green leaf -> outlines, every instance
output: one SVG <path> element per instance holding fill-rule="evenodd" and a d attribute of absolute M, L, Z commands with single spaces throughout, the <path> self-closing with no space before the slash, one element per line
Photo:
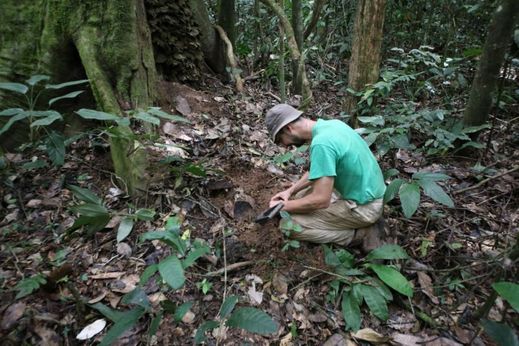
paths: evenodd
<path fill-rule="evenodd" d="M 28 112 L 21 112 L 11 117 L 4 125 L 0 130 L 0 135 L 7 131 L 14 123 L 20 120 L 22 120 L 30 116 Z"/>
<path fill-rule="evenodd" d="M 9 108 L 2 111 L 0 111 L 0 116 L 13 116 L 20 113 L 20 112 L 24 112 L 24 110 L 20 108 Z"/>
<path fill-rule="evenodd" d="M 164 312 L 161 309 L 152 320 L 150 323 L 150 326 L 148 332 L 148 336 L 151 337 L 155 335 L 156 335 L 157 332 L 160 325 L 161 324 Z"/>
<path fill-rule="evenodd" d="M 27 90 L 28 92 L 28 88 L 26 85 L 19 83 L 0 83 L 0 89 L 11 91 L 21 94 L 26 94 Z"/>
<path fill-rule="evenodd" d="M 26 163 L 24 163 L 21 167 L 24 169 L 29 170 L 42 168 L 48 166 L 47 162 L 43 160 L 35 160 L 37 161 L 33 161 Z"/>
<path fill-rule="evenodd" d="M 35 85 L 41 81 L 50 79 L 50 77 L 46 75 L 32 75 L 28 80 L 27 78 L 26 83 L 30 85 L 30 86 L 34 86 Z"/>
<path fill-rule="evenodd" d="M 405 259 L 410 258 L 406 252 L 403 248 L 398 245 L 394 244 L 385 244 L 380 247 L 373 250 L 366 256 L 367 260 L 372 260 L 383 259 L 387 260 L 400 259 Z"/>
<path fill-rule="evenodd" d="M 180 289 L 184 284 L 185 280 L 184 271 L 181 263 L 179 259 L 175 255 L 171 255 L 159 263 L 158 268 L 162 278 L 168 285 L 174 289 Z"/>
<path fill-rule="evenodd" d="M 412 298 L 413 294 L 413 288 L 410 283 L 401 273 L 394 269 L 390 267 L 383 265 L 375 264 L 371 264 L 370 267 L 384 283 L 398 292 L 408 297 Z"/>
<path fill-rule="evenodd" d="M 225 319 L 231 313 L 239 299 L 239 297 L 237 296 L 230 296 L 226 298 L 221 307 L 219 312 L 221 319 Z"/>
<path fill-rule="evenodd" d="M 181 239 L 180 239 L 179 235 L 170 231 L 152 231 L 144 234 L 140 236 L 140 241 L 151 240 L 160 240 L 171 246 L 177 250 L 181 255 L 185 255 L 186 246 L 185 242 Z"/>
<path fill-rule="evenodd" d="M 377 317 L 384 321 L 388 319 L 388 309 L 387 304 L 385 299 L 375 287 L 365 285 L 361 285 L 361 289 L 360 290 L 363 297 L 371 312 Z"/>
<path fill-rule="evenodd" d="M 499 323 L 489 320 L 484 319 L 480 322 L 483 326 L 486 333 L 495 341 L 498 346 L 519 346 L 519 341 L 517 337 L 516 332 L 506 324 Z"/>
<path fill-rule="evenodd" d="M 103 206 L 98 204 L 87 203 L 71 207 L 70 209 L 75 212 L 83 216 L 96 218 L 97 217 L 102 217 L 106 215 L 108 215 L 108 213 L 107 209 Z"/>
<path fill-rule="evenodd" d="M 102 205 L 102 199 L 101 199 L 96 195 L 94 193 L 87 189 L 82 188 L 78 186 L 72 185 L 68 185 L 67 188 L 73 192 L 74 196 L 80 200 L 88 203 Z"/>
<path fill-rule="evenodd" d="M 186 302 L 177 307 L 174 313 L 174 317 L 173 315 L 174 320 L 178 322 L 182 320 L 182 319 L 188 311 L 189 311 L 193 304 L 193 302 Z"/>
<path fill-rule="evenodd" d="M 263 335 L 271 334 L 277 331 L 278 327 L 277 323 L 266 313 L 258 309 L 250 307 L 242 307 L 244 308 L 239 308 L 232 313 L 227 321 L 226 325 L 230 327 L 241 328 L 253 333 L 257 333 Z"/>
<path fill-rule="evenodd" d="M 41 274 L 38 274 L 31 277 L 23 279 L 16 284 L 15 288 L 18 292 L 15 297 L 15 299 L 19 299 L 24 297 L 30 294 L 39 289 L 40 286 L 46 283 L 45 277 Z"/>
<path fill-rule="evenodd" d="M 122 219 L 119 225 L 117 232 L 117 242 L 121 242 L 123 240 L 129 235 L 133 228 L 134 223 L 132 219 L 127 217 L 127 218 Z"/>
<path fill-rule="evenodd" d="M 50 101 L 49 99 L 48 105 L 50 106 L 57 101 L 63 99 L 75 98 L 76 97 L 80 94 L 84 92 L 83 90 L 79 90 L 81 91 L 77 91 L 71 92 L 65 95 L 54 98 L 53 97 Z"/>
<path fill-rule="evenodd" d="M 77 111 L 76 112 L 76 113 L 85 119 L 91 119 L 103 121 L 114 121 L 121 125 L 128 125 L 129 123 L 128 119 L 124 118 L 111 114 L 103 112 L 93 110 L 89 109 L 81 109 Z"/>
<path fill-rule="evenodd" d="M 335 267 L 341 264 L 341 262 L 337 256 L 327 245 L 323 245 L 322 248 L 323 246 L 325 257 L 325 263 L 330 266 Z"/>
<path fill-rule="evenodd" d="M 167 220 L 165 226 L 166 231 L 169 231 L 179 234 L 180 229 L 181 225 L 181 221 L 179 217 L 177 216 L 169 216 Z"/>
<path fill-rule="evenodd" d="M 138 307 L 124 313 L 124 317 L 119 320 L 110 328 L 105 336 L 102 340 L 99 346 L 107 346 L 111 345 L 127 330 L 131 328 L 136 325 L 140 317 L 144 315 L 145 311 L 142 307 Z"/>
<path fill-rule="evenodd" d="M 499 295 L 509 302 L 512 307 L 519 313 L 519 285 L 515 283 L 509 282 L 498 282 L 491 285 L 496 290 Z"/>
<path fill-rule="evenodd" d="M 183 117 L 176 115 L 172 115 L 165 112 L 161 110 L 157 107 L 152 107 L 148 109 L 148 113 L 159 117 L 162 118 L 176 122 L 190 123 L 191 122 L 187 119 Z"/>
<path fill-rule="evenodd" d="M 110 220 L 110 216 L 108 213 L 106 214 L 94 217 L 90 217 L 84 216 L 79 217 L 74 223 L 67 231 L 68 233 L 81 227 L 84 225 L 89 235 L 93 235 L 91 234 L 102 229 L 107 225 Z"/>
<path fill-rule="evenodd" d="M 81 84 L 89 82 L 89 80 L 88 79 L 84 79 L 82 80 L 77 80 L 63 83 L 59 84 L 50 84 L 45 86 L 46 89 L 59 89 L 70 86 Z"/>
<path fill-rule="evenodd" d="M 210 248 L 207 245 L 203 244 L 199 244 L 193 249 L 192 249 L 183 261 L 183 265 L 184 269 L 185 269 L 189 267 L 195 263 L 197 259 L 201 257 L 210 252 Z"/>
<path fill-rule="evenodd" d="M 412 178 L 414 179 L 432 181 L 442 181 L 452 179 L 451 177 L 445 174 L 439 173 L 419 172 L 413 174 Z"/>
<path fill-rule="evenodd" d="M 384 179 L 387 179 L 397 175 L 400 173 L 397 169 L 393 168 L 392 168 L 388 170 L 383 172 Z"/>
<path fill-rule="evenodd" d="M 401 186 L 399 195 L 403 210 L 404 214 L 409 219 L 416 211 L 420 202 L 420 193 L 419 186 L 414 183 L 405 183 Z"/>
<path fill-rule="evenodd" d="M 155 215 L 155 211 L 151 209 L 140 209 L 135 212 L 135 216 L 140 220 L 147 221 L 153 221 Z"/>
<path fill-rule="evenodd" d="M 57 120 L 61 120 L 63 119 L 61 115 L 57 112 L 51 111 L 54 113 L 44 118 L 36 120 L 37 121 L 32 122 L 30 126 L 32 127 L 41 126 L 47 126 Z"/>
<path fill-rule="evenodd" d="M 96 303 L 92 305 L 89 306 L 98 311 L 104 316 L 113 322 L 116 322 L 122 319 L 124 319 L 125 315 L 125 312 L 118 311 L 111 308 L 101 303 Z"/>
<path fill-rule="evenodd" d="M 219 323 L 215 321 L 209 320 L 211 321 L 206 321 L 200 325 L 195 334 L 194 340 L 195 344 L 199 344 L 205 341 L 206 339 L 205 332 L 212 329 L 219 327 Z"/>
<path fill-rule="evenodd" d="M 130 293 L 125 294 L 121 300 L 122 303 L 128 305 L 137 305 L 143 308 L 148 311 L 151 310 L 151 304 L 149 299 L 145 292 L 139 287 L 136 287 L 136 288 L 129 292 Z"/>
<path fill-rule="evenodd" d="M 395 179 L 387 186 L 386 191 L 384 195 L 384 203 L 387 203 L 393 199 L 394 199 L 398 192 L 401 186 L 404 182 L 404 180 L 400 179 Z"/>
<path fill-rule="evenodd" d="M 346 323 L 346 330 L 351 330 L 355 332 L 360 329 L 361 321 L 360 309 L 360 305 L 358 301 L 354 296 L 352 292 L 344 292 L 342 299 L 342 311 L 344 319 Z"/>
<path fill-rule="evenodd" d="M 160 125 L 160 119 L 145 112 L 139 112 L 133 117 L 136 119 L 153 124 L 154 125 Z"/>
<path fill-rule="evenodd" d="M 375 126 L 383 126 L 385 122 L 383 117 L 379 115 L 377 116 L 359 116 L 357 119 L 362 123 L 367 124 L 371 124 Z"/>
<path fill-rule="evenodd" d="M 454 206 L 454 202 L 452 200 L 444 191 L 439 185 L 432 181 L 426 180 L 417 180 L 418 184 L 424 189 L 424 193 L 435 201 L 445 205 L 451 208 L 455 207 Z"/>
<path fill-rule="evenodd" d="M 144 286 L 153 275 L 157 272 L 158 268 L 158 264 L 151 264 L 153 265 L 149 265 L 143 272 L 140 278 L 139 285 Z"/>
<path fill-rule="evenodd" d="M 205 170 L 203 166 L 199 165 L 190 164 L 186 166 L 185 167 L 185 171 L 199 177 L 204 177 L 207 175 Z"/>
<path fill-rule="evenodd" d="M 59 166 L 63 165 L 65 156 L 65 147 L 64 140 L 65 140 L 64 136 L 54 131 L 47 136 L 45 142 L 46 150 L 54 166 Z"/>

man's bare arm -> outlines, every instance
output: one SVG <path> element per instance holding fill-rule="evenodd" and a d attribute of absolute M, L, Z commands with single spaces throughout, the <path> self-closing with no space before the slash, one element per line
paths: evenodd
<path fill-rule="evenodd" d="M 323 177 L 314 181 L 313 184 L 312 192 L 302 198 L 298 199 L 285 201 L 283 210 L 290 212 L 301 213 L 307 213 L 315 210 L 327 208 L 329 206 L 333 189 L 334 181 L 334 177 Z"/>

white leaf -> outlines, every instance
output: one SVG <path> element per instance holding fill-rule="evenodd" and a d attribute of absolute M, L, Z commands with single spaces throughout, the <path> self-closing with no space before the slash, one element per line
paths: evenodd
<path fill-rule="evenodd" d="M 98 319 L 92 323 L 83 328 L 83 330 L 75 337 L 79 340 L 86 340 L 91 338 L 101 332 L 105 327 L 107 323 L 105 319 Z"/>

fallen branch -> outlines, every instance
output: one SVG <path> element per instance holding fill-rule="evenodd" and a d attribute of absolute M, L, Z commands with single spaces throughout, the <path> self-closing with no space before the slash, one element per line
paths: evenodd
<path fill-rule="evenodd" d="M 452 193 L 457 194 L 464 192 L 474 189 L 475 189 L 485 184 L 490 181 L 498 178 L 513 172 L 519 170 L 519 164 L 511 169 L 508 170 L 500 174 L 487 178 L 472 186 L 463 189 L 457 190 Z"/>
<path fill-rule="evenodd" d="M 243 262 L 239 262 L 225 266 L 225 267 L 215 271 L 211 272 L 209 272 L 203 275 L 204 276 L 212 277 L 221 275 L 237 269 L 251 265 L 258 262 L 259 261 L 245 261 Z"/>
<path fill-rule="evenodd" d="M 218 32 L 220 37 L 224 42 L 226 46 L 226 54 L 229 65 L 231 69 L 231 74 L 235 80 L 236 84 L 236 88 L 238 92 L 243 92 L 243 80 L 240 75 L 237 63 L 234 56 L 232 44 L 229 39 L 223 28 L 219 25 L 215 25 L 215 27 Z"/>

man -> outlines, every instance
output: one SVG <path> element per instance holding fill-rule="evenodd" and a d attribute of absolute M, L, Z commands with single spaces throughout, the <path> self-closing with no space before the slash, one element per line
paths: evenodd
<path fill-rule="evenodd" d="M 385 185 L 380 167 L 365 141 L 350 127 L 341 121 L 319 119 L 315 121 L 302 116 L 302 112 L 286 104 L 279 104 L 270 109 L 266 116 L 266 123 L 269 134 L 275 143 L 288 147 L 292 145 L 299 146 L 310 141 L 310 170 L 289 188 L 274 195 L 270 201 L 270 207 L 282 202 L 284 210 L 290 213 L 294 221 L 302 226 L 302 232 L 293 234 L 294 239 L 318 243 L 336 243 L 343 246 L 353 243 L 362 243 L 363 250 L 367 252 L 381 245 L 381 239 L 383 235 L 383 197 L 385 190 Z"/>

